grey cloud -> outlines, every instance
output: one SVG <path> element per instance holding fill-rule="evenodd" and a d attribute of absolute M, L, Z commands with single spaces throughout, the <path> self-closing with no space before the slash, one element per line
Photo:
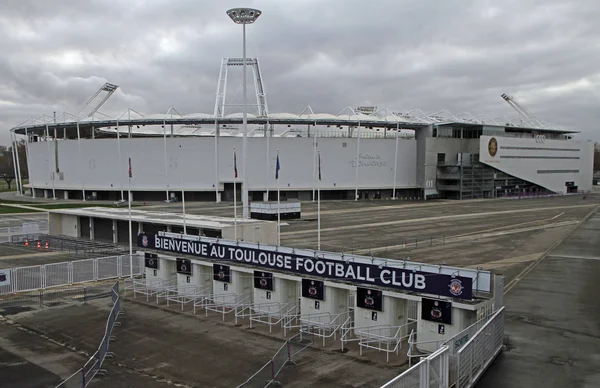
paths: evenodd
<path fill-rule="evenodd" d="M 444 109 L 460 113 L 516 116 L 514 111 L 499 97 L 502 92 L 512 94 L 543 120 L 583 130 L 582 137 L 600 139 L 594 130 L 598 120 L 600 51 L 597 47 L 600 35 L 596 22 L 600 7 L 597 1 L 529 0 L 439 2 L 435 0 L 415 1 L 301 0 L 267 0 L 244 2 L 263 10 L 263 15 L 255 25 L 248 27 L 248 55 L 259 57 L 271 111 L 299 113 L 309 103 L 316 111 L 336 113 L 346 107 L 369 101 L 380 106 L 405 111 L 416 108 L 432 113 Z M 224 11 L 240 4 L 236 1 L 208 0 L 94 1 L 66 0 L 50 2 L 31 0 L 6 0 L 0 18 L 0 48 L 4 55 L 0 62 L 0 141 L 7 142 L 9 128 L 32 116 L 65 111 L 73 112 L 106 81 L 121 85 L 102 111 L 116 116 L 130 107 L 146 113 L 162 113 L 172 106 L 184 113 L 213 111 L 220 59 L 225 56 L 241 56 L 241 27 L 233 25 Z M 233 98 L 240 98 L 240 72 L 231 71 L 229 94 Z M 590 87 L 553 89 L 589 78 Z"/>

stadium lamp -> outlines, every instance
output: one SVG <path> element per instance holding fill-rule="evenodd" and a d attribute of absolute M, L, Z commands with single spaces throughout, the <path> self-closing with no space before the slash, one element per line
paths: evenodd
<path fill-rule="evenodd" d="M 242 194 L 243 218 L 250 218 L 248 200 L 247 168 L 248 164 L 247 160 L 248 156 L 247 147 L 247 91 L 246 68 L 246 24 L 253 24 L 262 13 L 260 10 L 249 8 L 234 8 L 226 11 L 227 15 L 231 18 L 234 23 L 243 25 L 243 113 L 243 137 L 242 152 L 243 156 L 242 185 Z"/>

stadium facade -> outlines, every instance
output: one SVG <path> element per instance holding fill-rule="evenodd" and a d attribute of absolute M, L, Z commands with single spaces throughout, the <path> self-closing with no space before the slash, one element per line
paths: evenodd
<path fill-rule="evenodd" d="M 22 192 L 36 197 L 115 200 L 126 199 L 129 186 L 129 160 L 132 169 L 131 190 L 134 200 L 178 200 L 184 191 L 186 200 L 233 200 L 234 182 L 241 189 L 242 174 L 246 174 L 250 199 L 254 201 L 273 199 L 279 187 L 283 199 L 310 200 L 318 187 L 323 199 L 386 198 L 444 198 L 461 199 L 585 192 L 592 187 L 593 142 L 573 140 L 574 131 L 559 129 L 544 124 L 525 111 L 517 123 L 506 118 L 476 117 L 466 114 L 455 116 L 445 110 L 429 116 L 419 111 L 403 113 L 373 107 L 347 108 L 337 114 L 316 114 L 309 106 L 299 114 L 269 113 L 257 59 L 251 59 L 257 87 L 257 113 L 248 115 L 249 132 L 247 166 L 242 166 L 242 114 L 225 114 L 223 70 L 237 63 L 235 58 L 224 58 L 214 114 L 182 114 L 171 108 L 164 114 L 143 115 L 130 109 L 118 117 L 106 117 L 97 110 L 117 87 L 107 83 L 98 91 L 108 95 L 89 115 L 80 113 L 46 116 L 25 122 L 11 130 L 15 138 L 25 136 L 28 161 L 27 172 L 21 170 L 17 162 L 15 169 Z M 277 154 L 280 161 L 279 179 L 274 179 Z M 21 184 L 26 175 L 29 183 Z"/>

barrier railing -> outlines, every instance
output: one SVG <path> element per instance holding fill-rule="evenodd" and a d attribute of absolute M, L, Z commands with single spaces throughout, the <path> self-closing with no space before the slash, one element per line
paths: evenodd
<path fill-rule="evenodd" d="M 469 388 L 475 385 L 475 384 L 491 363 L 502 350 L 504 339 L 504 307 L 501 307 L 483 326 L 457 353 L 457 364 L 456 366 L 458 374 L 456 388 Z"/>
<path fill-rule="evenodd" d="M 196 307 L 200 306 L 201 308 L 205 310 L 205 316 L 208 316 L 208 312 L 212 311 L 222 315 L 222 320 L 225 321 L 225 317 L 227 314 L 234 313 L 235 321 L 236 325 L 238 323 L 236 313 L 239 309 L 243 309 L 245 305 L 251 304 L 253 294 L 213 294 L 202 298 L 198 301 L 194 302 L 194 315 L 196 312 Z"/>
<path fill-rule="evenodd" d="M 313 343 L 312 340 L 302 337 L 302 333 L 298 333 L 286 341 L 269 361 L 262 366 L 258 371 L 242 384 L 236 388 L 262 388 L 267 387 L 275 382 L 277 377 L 285 365 L 293 361 L 293 357 L 308 347 Z"/>
<path fill-rule="evenodd" d="M 302 333 L 322 338 L 323 347 L 325 346 L 327 338 L 332 338 L 337 339 L 337 333 L 344 322 L 348 313 L 337 314 L 325 313 L 316 313 L 318 314 L 299 315 L 301 316 L 287 317 L 284 321 L 284 332 L 286 332 L 297 327 L 302 335 Z"/>
<path fill-rule="evenodd" d="M 194 286 L 180 286 L 166 289 L 163 294 L 166 300 L 167 306 L 169 308 L 171 302 L 177 304 L 181 304 L 181 311 L 183 311 L 185 306 L 190 303 L 193 303 L 207 296 L 212 292 L 213 286 L 211 285 L 206 287 Z"/>
<path fill-rule="evenodd" d="M 382 388 L 448 388 L 448 378 L 449 358 L 448 347 L 444 346 L 435 352 L 423 359 L 418 363 L 381 387 Z"/>
<path fill-rule="evenodd" d="M 421 357 L 421 361 L 385 385 L 381 388 L 421 388 L 440 387 L 471 388 L 478 380 L 502 349 L 504 337 L 504 306 L 491 315 L 482 319 L 448 340 L 440 344 L 441 341 L 424 341 L 418 342 L 414 339 L 416 334 L 413 330 L 409 339 L 409 360 L 415 357 Z M 440 346 L 436 351 L 423 358 L 422 354 L 416 356 L 417 346 L 425 344 L 435 347 Z M 432 366 L 431 361 L 442 353 L 444 360 L 441 364 Z M 428 383 L 434 378 L 438 378 L 434 382 Z"/>
<path fill-rule="evenodd" d="M 377 326 L 354 330 L 359 340 L 360 353 L 361 357 L 363 353 L 363 348 L 386 352 L 386 361 L 389 362 L 389 357 L 391 353 L 396 353 L 398 356 L 402 341 L 408 338 L 412 330 L 416 329 L 417 323 L 413 321 L 400 326 Z"/>
<path fill-rule="evenodd" d="M 114 340 L 112 333 L 115 326 L 121 325 L 117 320 L 121 313 L 121 305 L 119 289 L 119 284 L 117 281 L 111 289 L 111 297 L 113 305 L 106 322 L 104 334 L 99 346 L 95 352 L 81 368 L 55 387 L 56 388 L 87 387 L 89 383 L 93 380 L 96 375 L 103 375 L 108 372 L 103 367 L 105 359 L 114 357 L 109 350 L 110 341 Z"/>
<path fill-rule="evenodd" d="M 1 271 L 6 277 L 5 285 L 0 285 L 0 295 L 9 294 L 61 286 L 118 278 L 131 276 L 129 254 L 120 256 L 114 256 L 38 265 L 5 269 Z M 133 275 L 138 276 L 144 274 L 144 256 L 133 255 Z"/>
<path fill-rule="evenodd" d="M 279 306 L 265 306 L 257 305 L 250 311 L 254 313 L 249 316 L 250 328 L 252 328 L 252 322 L 266 324 L 269 326 L 269 332 L 272 333 L 273 326 L 281 324 L 282 328 L 286 317 L 292 316 L 296 316 L 298 312 L 298 302 L 290 302 L 292 303 L 278 304 Z M 274 311 L 271 307 L 276 307 Z"/>

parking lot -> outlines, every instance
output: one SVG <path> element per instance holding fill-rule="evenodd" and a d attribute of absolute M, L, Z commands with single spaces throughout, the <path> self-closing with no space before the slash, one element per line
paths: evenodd
<path fill-rule="evenodd" d="M 597 196 L 570 196 L 538 199 L 411 203 L 392 201 L 322 202 L 322 249 L 433 263 L 443 263 L 464 267 L 491 269 L 507 276 L 506 284 L 541 255 L 554 243 L 572 231 L 586 215 L 600 203 Z M 128 302 L 126 306 L 127 315 L 114 343 L 116 358 L 109 365 L 109 380 L 118 375 L 123 386 L 162 387 L 177 383 L 181 386 L 233 386 L 247 378 L 270 358 L 282 342 L 239 327 L 221 324 L 219 320 L 183 316 Z M 317 347 L 307 352 L 299 361 L 297 369 L 284 369 L 282 380 L 286 386 L 320 386 L 324 387 L 379 386 L 400 372 L 400 367 L 390 368 L 383 363 L 336 353 L 319 351 Z M 69 306 L 59 309 L 44 309 L 12 316 L 15 321 L 36 328 L 61 341 L 71 341 L 76 348 L 92 349 L 100 340 L 108 310 L 100 302 L 86 306 Z M 282 227 L 282 245 L 298 247 L 316 247 L 316 203 L 303 203 L 303 219 L 287 221 Z M 233 208 L 230 204 L 186 203 L 187 212 L 195 214 L 233 216 Z M 54 370 L 38 358 L 15 354 L 47 370 Z M 161 205 L 147 209 L 179 211 L 181 204 Z M 15 347 L 2 342 L 4 352 L 15 353 Z M 0 371 L 0 379 L 9 378 L 14 372 Z M 32 354 L 40 354 L 44 347 L 39 344 L 39 351 L 31 350 Z M 21 259 L 10 259 L 11 265 Z M 34 337 L 26 341 L 34 345 Z M 43 262 L 41 255 L 36 262 Z"/>

